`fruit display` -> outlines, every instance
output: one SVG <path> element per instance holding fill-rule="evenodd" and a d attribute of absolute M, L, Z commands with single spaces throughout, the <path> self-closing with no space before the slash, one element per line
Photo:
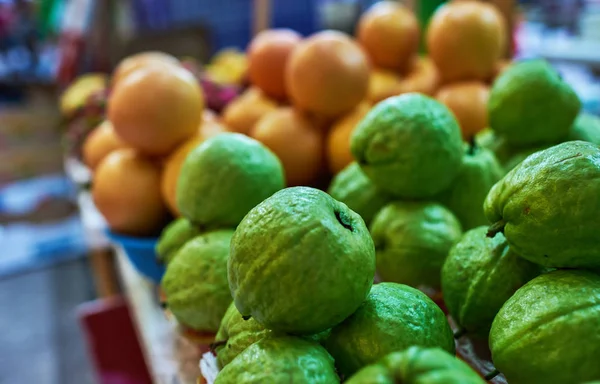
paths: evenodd
<path fill-rule="evenodd" d="M 166 270 L 160 282 L 164 308 L 185 335 L 209 351 L 202 359 L 214 359 L 213 383 L 348 383 L 352 384 L 437 383 L 585 383 L 600 379 L 597 361 L 600 354 L 600 241 L 597 218 L 600 213 L 600 118 L 582 111 L 579 97 L 553 66 L 542 60 L 506 60 L 506 24 L 500 12 L 487 1 L 450 1 L 437 9 L 428 25 L 420 25 L 410 8 L 395 1 L 378 1 L 359 18 L 355 37 L 331 29 L 304 36 L 285 28 L 259 32 L 243 52 L 223 52 L 202 70 L 165 54 L 150 51 L 124 60 L 113 74 L 106 116 L 85 143 L 84 158 L 94 175 L 91 195 L 114 234 L 158 240 L 152 257 Z M 222 109 L 211 107 L 203 75 L 215 83 L 235 85 L 239 91 Z M 419 39 L 424 39 L 427 53 L 419 53 Z"/>

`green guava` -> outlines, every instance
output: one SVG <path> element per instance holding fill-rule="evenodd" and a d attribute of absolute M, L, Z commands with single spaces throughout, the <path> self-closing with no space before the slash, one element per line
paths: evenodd
<path fill-rule="evenodd" d="M 475 144 L 480 147 L 489 150 L 494 153 L 498 161 L 502 164 L 508 160 L 512 156 L 512 151 L 506 140 L 502 136 L 498 136 L 494 131 L 489 128 L 487 128 L 476 134 L 475 139 Z"/>
<path fill-rule="evenodd" d="M 254 343 L 267 336 L 272 336 L 277 334 L 272 331 L 266 329 L 252 318 L 245 320 L 237 309 L 233 302 L 227 310 L 221 322 L 221 324 L 215 338 L 214 351 L 217 356 L 217 361 L 221 369 L 235 358 L 241 352 Z M 302 336 L 300 338 L 320 344 L 329 337 L 331 331 L 330 329 L 317 334 Z"/>
<path fill-rule="evenodd" d="M 515 150 L 507 161 L 502 164 L 505 175 L 518 165 L 524 160 L 528 157 L 535 153 L 546 149 L 551 146 L 545 145 L 543 146 L 539 146 L 530 148 Z"/>
<path fill-rule="evenodd" d="M 574 141 L 578 140 L 585 141 L 600 145 L 600 117 L 588 113 L 582 112 L 577 117 L 569 133 L 568 140 Z"/>
<path fill-rule="evenodd" d="M 533 154 L 517 166 L 492 188 L 486 199 L 484 207 L 485 213 L 492 225 L 489 232 L 490 237 L 498 232 L 503 231 L 508 243 L 517 254 L 531 261 L 548 267 L 563 268 L 600 268 L 599 226 L 600 208 L 600 147 L 591 143 L 579 141 L 570 141 Z"/>
<path fill-rule="evenodd" d="M 429 97 L 418 93 L 410 93 L 391 97 L 375 105 L 357 126 L 351 137 L 351 152 L 362 169 L 377 187 L 399 198 L 427 198 L 435 195 L 448 187 L 459 172 L 462 164 L 462 141 L 460 128 L 453 115 L 444 105 Z"/>
<path fill-rule="evenodd" d="M 401 283 L 415 287 L 424 286 L 439 288 L 441 269 L 450 249 L 462 236 L 461 225 L 453 213 L 440 204 L 431 202 L 402 202 L 398 201 L 385 206 L 376 216 L 371 226 L 371 233 L 376 249 L 377 272 L 382 281 Z"/>
<path fill-rule="evenodd" d="M 195 330 L 201 331 L 216 332 L 225 313 L 232 300 L 227 279 L 227 261 L 229 253 L 229 244 L 234 230 L 217 230 L 200 235 L 189 241 L 179 250 L 167 268 L 162 280 L 161 285 L 166 297 L 166 305 L 180 323 Z"/>
<path fill-rule="evenodd" d="M 220 369 L 227 365 L 237 356 L 248 347 L 271 333 L 271 331 L 266 329 L 252 318 L 244 320 L 242 316 L 233 303 L 232 303 L 227 310 L 221 322 L 221 324 L 215 338 L 215 350 L 217 357 L 217 361 Z"/>
<path fill-rule="evenodd" d="M 395 384 L 399 383 L 406 384 L 486 384 L 484 380 L 464 362 L 454 356 L 439 348 L 425 348 L 414 346 L 402 352 L 395 352 L 386 356 L 374 364 L 363 368 L 344 383 L 349 384 Z"/>
<path fill-rule="evenodd" d="M 333 179 L 329 187 L 328 192 L 333 198 L 345 204 L 351 209 L 360 215 L 368 226 L 375 215 L 381 208 L 393 199 L 385 192 L 376 187 L 368 177 L 363 172 L 357 163 L 353 162 L 337 174 Z"/>
<path fill-rule="evenodd" d="M 231 251 L 228 263 L 229 283 L 236 307 L 244 317 L 252 317 L 268 329 L 299 335 L 309 335 L 324 331 L 338 324 L 355 311 L 367 296 L 373 282 L 375 270 L 375 252 L 373 242 L 362 218 L 346 206 L 320 190 L 306 187 L 291 187 L 278 192 L 251 210 L 237 228 L 231 242 Z"/>
<path fill-rule="evenodd" d="M 367 299 L 354 314 L 339 325 L 333 328 L 330 337 L 325 341 L 324 345 L 334 358 L 339 372 L 348 377 L 367 365 L 372 364 L 392 352 L 400 352 L 414 345 L 425 347 L 439 347 L 453 354 L 455 350 L 454 338 L 450 327 L 443 312 L 428 296 L 416 289 L 405 285 L 393 283 L 381 283 L 374 285 Z"/>
<path fill-rule="evenodd" d="M 335 370 L 333 359 L 321 345 L 292 336 L 274 336 L 264 338 L 249 346 L 219 372 L 214 384 L 266 384 L 273 383 L 316 384 L 336 384 L 340 382 Z"/>
<path fill-rule="evenodd" d="M 451 250 L 444 264 L 442 271 L 442 290 L 445 304 L 456 323 L 470 334 L 487 338 L 493 320 L 504 303 L 513 295 L 515 291 L 527 282 L 541 273 L 541 267 L 520 257 L 510 249 L 503 235 L 499 234 L 493 238 L 486 237 L 487 227 L 483 226 L 467 231 L 462 239 Z"/>
<path fill-rule="evenodd" d="M 490 333 L 490 347 L 495 367 L 503 373 L 510 384 L 565 383 L 579 383 L 600 379 L 600 276 L 591 272 L 578 270 L 557 270 L 537 277 L 518 290 L 503 306 L 494 320 Z"/>
<path fill-rule="evenodd" d="M 235 227 L 253 207 L 285 186 L 283 167 L 277 156 L 261 143 L 244 135 L 235 133 L 226 133 L 209 138 L 189 153 L 183 164 L 177 184 L 176 198 L 178 207 L 182 215 L 195 225 L 201 227 Z"/>
<path fill-rule="evenodd" d="M 448 190 L 441 193 L 436 199 L 450 209 L 456 215 L 465 231 L 481 225 L 489 224 L 489 223 L 483 211 L 483 204 L 488 193 L 492 186 L 503 177 L 504 172 L 498 161 L 493 153 L 487 149 L 472 145 L 467 150 L 463 160 L 463 166 L 460 172 Z"/>
<path fill-rule="evenodd" d="M 163 231 L 160 236 L 156 248 L 156 252 L 158 260 L 163 263 L 166 264 L 170 263 L 177 252 L 187 242 L 201 233 L 200 229 L 192 225 L 189 220 L 182 218 L 178 218 L 170 223 Z"/>
<path fill-rule="evenodd" d="M 488 104 L 489 119 L 491 128 L 498 134 L 504 137 L 512 146 L 528 146 L 545 143 L 555 143 L 565 139 L 581 107 L 581 103 L 577 95 L 568 83 L 563 80 L 558 73 L 550 64 L 543 60 L 528 60 L 513 64 L 496 79 L 491 89 Z"/>

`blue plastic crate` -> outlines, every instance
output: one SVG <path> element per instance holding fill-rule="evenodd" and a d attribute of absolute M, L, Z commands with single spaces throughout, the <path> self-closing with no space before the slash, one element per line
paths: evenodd
<path fill-rule="evenodd" d="M 134 237 L 116 234 L 107 230 L 108 237 L 115 243 L 121 246 L 127 257 L 138 272 L 156 284 L 160 284 L 161 279 L 165 272 L 165 266 L 158 262 L 155 248 L 158 240 L 155 238 L 146 238 Z"/>

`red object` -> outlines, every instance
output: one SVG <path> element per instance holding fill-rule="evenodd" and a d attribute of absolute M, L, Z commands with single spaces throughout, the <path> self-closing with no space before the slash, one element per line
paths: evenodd
<path fill-rule="evenodd" d="M 152 384 L 152 379 L 142 351 L 126 300 L 121 297 L 102 299 L 81 305 L 78 311 L 79 320 L 84 331 L 88 348 L 88 352 L 94 364 L 99 384 Z"/>
<path fill-rule="evenodd" d="M 78 67 L 85 45 L 85 41 L 82 35 L 77 32 L 64 32 L 61 36 L 59 42 L 60 60 L 57 77 L 59 85 L 65 87 L 69 84 L 76 78 L 78 71 Z"/>

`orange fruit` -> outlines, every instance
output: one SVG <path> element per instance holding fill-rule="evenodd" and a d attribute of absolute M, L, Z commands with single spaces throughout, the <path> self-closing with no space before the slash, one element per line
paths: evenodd
<path fill-rule="evenodd" d="M 396 90 L 396 95 L 412 92 L 422 93 L 426 95 L 433 96 L 439 87 L 440 79 L 439 73 L 435 65 L 428 57 L 417 57 L 413 59 L 410 71 L 400 82 Z"/>
<path fill-rule="evenodd" d="M 92 187 L 92 197 L 97 208 L 104 217 L 112 231 L 128 235 L 141 236 L 157 235 L 169 218 L 168 212 L 161 195 L 160 190 L 161 171 L 159 165 L 140 154 L 132 148 L 115 150 L 101 161 L 96 170 Z"/>
<path fill-rule="evenodd" d="M 300 113 L 289 107 L 283 107 L 264 115 L 251 131 L 251 136 L 264 144 L 274 152 L 281 161 L 285 171 L 286 181 L 289 186 L 308 185 L 317 179 L 322 169 L 323 157 L 323 140 L 322 133 L 315 127 Z"/>
<path fill-rule="evenodd" d="M 168 64 L 179 65 L 180 61 L 173 56 L 163 52 L 155 51 L 148 51 L 132 55 L 125 58 L 118 64 L 113 73 L 111 81 L 113 86 L 120 80 L 138 69 L 151 64 L 162 64 L 164 63 Z"/>
<path fill-rule="evenodd" d="M 326 145 L 328 164 L 330 171 L 334 174 L 339 172 L 354 160 L 350 150 L 350 138 L 353 132 L 356 127 L 369 111 L 371 107 L 368 103 L 363 102 L 348 114 L 342 117 L 335 122 L 328 134 Z"/>
<path fill-rule="evenodd" d="M 379 68 L 374 68 L 371 72 L 367 99 L 373 104 L 377 103 L 389 97 L 396 95 L 401 79 L 401 77 L 395 72 Z"/>
<path fill-rule="evenodd" d="M 417 19 L 412 11 L 398 2 L 392 1 L 380 1 L 371 6 L 361 17 L 358 24 L 357 40 L 363 46 L 374 65 L 403 73 L 408 69 L 411 59 L 418 49 L 420 34 L 420 27 Z"/>
<path fill-rule="evenodd" d="M 93 171 L 104 157 L 115 150 L 126 147 L 125 143 L 116 135 L 112 125 L 109 121 L 104 121 L 89 133 L 84 142 L 82 149 L 83 162 Z"/>
<path fill-rule="evenodd" d="M 503 16 L 493 5 L 478 1 L 460 1 L 448 3 L 442 6 L 435 12 L 430 22 L 426 35 L 427 46 L 429 54 L 438 68 L 444 82 L 448 82 L 464 80 L 486 80 L 493 74 L 496 63 L 502 56 L 506 48 L 506 28 Z"/>
<path fill-rule="evenodd" d="M 261 32 L 254 37 L 248 48 L 248 74 L 251 83 L 262 90 L 266 95 L 278 99 L 285 99 L 287 95 L 285 84 L 285 68 L 289 55 L 303 38 L 296 32 L 289 29 L 274 29 Z"/>
<path fill-rule="evenodd" d="M 204 139 L 200 136 L 195 136 L 182 144 L 166 159 L 163 170 L 161 180 L 161 190 L 162 196 L 168 208 L 174 216 L 180 216 L 180 215 L 176 202 L 176 196 L 177 184 L 182 165 L 189 153 L 200 144 Z"/>
<path fill-rule="evenodd" d="M 198 131 L 199 136 L 205 139 L 209 138 L 218 134 L 224 132 L 228 131 L 225 125 L 219 121 L 215 113 L 209 110 L 205 110 L 203 113 L 203 118 L 202 122 Z"/>
<path fill-rule="evenodd" d="M 286 83 L 289 95 L 294 105 L 300 109 L 326 117 L 336 117 L 351 110 L 366 97 L 369 83 L 369 62 L 361 47 L 345 34 L 335 31 L 322 31 L 311 36 L 299 43 L 289 59 L 286 69 Z"/>
<path fill-rule="evenodd" d="M 264 95 L 264 93 L 257 88 L 253 87 L 248 89 L 242 94 L 227 105 L 223 111 L 222 116 L 222 122 L 227 126 L 229 131 L 248 134 L 259 119 L 269 112 L 277 109 L 277 103 Z"/>
<path fill-rule="evenodd" d="M 167 155 L 179 144 L 195 134 L 201 121 L 204 107 L 204 98 L 198 82 L 191 72 L 179 66 L 169 65 L 155 66 L 151 65 L 139 69 L 126 76 L 114 87 L 108 102 L 107 114 L 117 133 L 123 141 L 145 154 L 152 155 Z"/>
<path fill-rule="evenodd" d="M 436 95 L 437 99 L 448 107 L 452 111 L 460 125 L 463 137 L 467 142 L 477 133 L 487 127 L 488 121 L 487 105 L 489 96 L 489 88 L 485 83 L 474 81 L 449 84 L 441 88 Z"/>

